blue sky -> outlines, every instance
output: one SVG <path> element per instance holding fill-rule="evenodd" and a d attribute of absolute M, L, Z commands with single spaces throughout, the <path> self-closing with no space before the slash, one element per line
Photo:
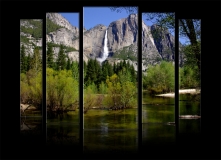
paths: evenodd
<path fill-rule="evenodd" d="M 79 18 L 79 13 L 58 13 L 60 14 L 66 19 L 74 26 L 78 28 L 79 28 L 79 20 L 80 16 Z"/>
<path fill-rule="evenodd" d="M 107 7 L 84 7 L 84 14 L 83 25 L 87 30 L 97 25 L 98 24 L 102 24 L 106 26 L 108 26 L 110 23 L 119 19 L 128 17 L 129 13 L 128 13 L 124 10 L 123 9 L 121 13 L 117 13 L 116 11 L 111 11 L 111 9 Z M 78 27 L 79 29 L 79 14 L 77 13 L 59 13 L 68 20 L 72 25 Z M 147 21 L 144 17 L 143 19 L 146 25 L 151 26 L 153 23 L 149 21 Z M 180 38 L 180 42 L 183 43 L 187 40 L 184 38 Z M 174 35 L 173 32 L 172 34 Z"/>
<path fill-rule="evenodd" d="M 84 7 L 84 27 L 87 29 L 91 29 L 89 28 L 93 27 L 98 24 L 102 24 L 106 26 L 109 26 L 110 23 L 119 19 L 125 18 L 128 17 L 129 13 L 128 13 L 124 10 L 123 9 L 121 13 L 117 13 L 116 11 L 111 11 L 111 9 L 107 7 Z"/>

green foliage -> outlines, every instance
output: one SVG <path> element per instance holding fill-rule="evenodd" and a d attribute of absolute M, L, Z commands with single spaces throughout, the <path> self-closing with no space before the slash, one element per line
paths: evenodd
<path fill-rule="evenodd" d="M 84 96 L 85 104 L 84 108 L 86 113 L 93 105 L 100 107 L 103 106 L 108 107 L 114 109 L 133 107 L 137 106 L 136 94 L 137 92 L 135 85 L 136 81 L 136 74 L 134 69 L 132 65 L 123 61 L 119 64 L 113 66 L 106 61 L 104 61 L 101 66 L 97 60 L 88 59 L 88 63 L 84 62 Z"/>
<path fill-rule="evenodd" d="M 21 64 L 20 65 L 21 73 L 26 73 L 27 69 L 27 64 L 28 66 L 27 62 L 27 58 L 25 54 L 25 49 L 24 45 L 22 45 L 21 49 L 20 58 L 21 56 L 20 62 Z"/>
<path fill-rule="evenodd" d="M 96 91 L 96 87 L 94 83 L 91 84 L 84 89 L 84 113 L 86 113 L 90 108 L 95 106 L 96 104 L 96 94 L 95 96 Z"/>
<path fill-rule="evenodd" d="M 28 82 L 27 75 L 25 73 L 21 73 L 20 76 L 20 95 L 21 103 L 28 103 L 28 102 L 30 98 L 30 94 L 31 96 L 30 92 L 30 88 L 28 84 Z"/>
<path fill-rule="evenodd" d="M 60 47 L 60 50 L 58 54 L 57 63 L 57 70 L 61 70 L 59 69 L 63 70 L 66 69 L 66 64 L 67 66 L 66 61 L 66 56 L 64 52 L 64 47 L 62 44 Z"/>
<path fill-rule="evenodd" d="M 28 20 L 24 20 L 26 21 L 30 24 L 33 25 L 33 28 L 29 27 L 21 26 L 20 28 L 21 32 L 27 33 L 32 35 L 33 37 L 37 39 L 42 38 L 42 26 L 43 28 L 42 23 L 42 21 L 40 20 L 26 19 Z"/>
<path fill-rule="evenodd" d="M 26 59 L 27 59 L 27 67 L 26 70 L 27 68 L 26 72 L 30 70 L 31 68 L 31 58 L 30 53 L 29 53 Z"/>
<path fill-rule="evenodd" d="M 74 62 L 70 66 L 70 70 L 62 69 L 64 70 L 55 70 L 52 68 L 47 67 L 46 73 L 47 75 L 46 79 L 47 87 L 46 96 L 47 102 L 47 106 L 51 111 L 59 108 L 65 110 L 78 106 L 79 89 L 78 88 L 79 83 L 78 76 L 79 71 L 78 66 L 78 62 Z M 42 62 L 38 47 L 35 47 L 33 57 L 30 57 L 30 53 L 26 58 L 28 63 L 29 59 L 30 59 L 31 68 L 27 67 L 27 71 L 23 73 L 21 71 L 20 80 L 21 78 L 20 84 L 21 90 L 20 95 L 21 99 L 21 103 L 29 103 L 36 107 L 40 109 L 42 105 L 42 71 L 41 73 L 42 67 Z M 24 47 L 22 50 L 24 51 Z"/>
<path fill-rule="evenodd" d="M 37 47 L 34 48 L 34 52 L 33 56 L 30 61 L 31 61 L 30 64 L 31 62 L 30 66 L 31 64 L 31 69 L 33 69 L 36 73 L 36 74 L 41 71 L 42 71 L 42 56 L 40 54 L 39 48 Z"/>
<path fill-rule="evenodd" d="M 107 88 L 106 84 L 102 81 L 99 85 L 99 93 L 102 94 L 106 94 L 107 92 Z"/>
<path fill-rule="evenodd" d="M 109 61 L 105 61 L 104 63 L 103 61 L 102 68 L 102 74 L 100 75 L 101 77 L 101 81 L 105 82 L 107 78 L 107 76 L 112 76 L 113 74 L 113 69 L 112 65 L 107 62 Z"/>
<path fill-rule="evenodd" d="M 40 72 L 38 72 L 36 76 L 35 74 L 37 73 L 34 73 L 35 76 L 29 80 L 30 82 L 30 97 L 32 101 L 32 104 L 39 109 L 43 108 L 42 107 L 42 97 L 43 99 L 42 94 L 42 73 Z M 34 72 L 36 71 L 34 70 L 28 70 Z"/>
<path fill-rule="evenodd" d="M 71 65 L 72 74 L 74 79 L 78 80 L 79 78 L 79 63 L 77 61 L 73 61 Z"/>
<path fill-rule="evenodd" d="M 136 79 L 136 73 L 133 66 L 128 63 L 126 63 L 126 61 L 121 62 L 116 65 L 116 63 L 113 67 L 108 61 L 103 62 L 102 67 L 100 64 L 97 60 L 88 59 L 88 63 L 84 62 L 84 83 L 85 87 L 93 83 L 96 85 L 98 91 L 100 91 L 100 84 L 103 83 L 101 82 L 106 83 L 106 81 L 107 77 L 111 77 L 114 73 L 120 77 L 122 77 L 121 79 L 123 80 L 123 74 L 121 73 L 125 72 L 129 78 L 128 81 L 130 81 L 134 83 L 135 85 Z"/>
<path fill-rule="evenodd" d="M 84 79 L 86 86 L 87 86 L 93 83 L 95 83 L 97 86 L 98 88 L 98 85 L 101 81 L 101 71 L 102 73 L 101 68 L 99 63 L 96 59 L 92 60 L 94 59 L 89 59 L 87 65 L 86 70 L 85 81 Z"/>
<path fill-rule="evenodd" d="M 107 90 L 108 95 L 105 98 L 105 105 L 111 108 L 124 108 L 137 106 L 137 101 L 135 97 L 137 96 L 135 96 L 137 92 L 136 87 L 134 83 L 130 81 L 131 78 L 129 74 L 128 74 L 124 69 L 118 77 L 116 74 L 115 74 L 110 77 L 107 78 L 106 82 L 108 87 Z"/>
<path fill-rule="evenodd" d="M 66 69 L 69 70 L 71 69 L 71 65 L 70 58 L 68 56 L 67 59 L 68 57 Z"/>
<path fill-rule="evenodd" d="M 53 110 L 57 104 L 58 100 L 57 102 L 57 92 L 56 94 L 57 80 L 56 81 L 55 77 L 57 74 L 58 73 L 51 68 L 47 68 L 46 71 L 46 85 L 47 83 L 46 88 L 47 86 L 46 91 L 46 95 L 47 107 L 51 110 Z"/>
<path fill-rule="evenodd" d="M 129 69 L 131 68 L 125 69 L 127 68 L 123 68 L 119 73 L 119 78 L 121 85 L 121 92 L 120 96 L 121 98 L 121 102 L 124 108 L 127 107 L 131 107 L 131 102 L 134 101 L 135 94 L 137 93 L 136 89 L 135 84 L 132 80 L 132 78 L 130 70 Z M 126 63 L 123 64 L 126 65 Z"/>
<path fill-rule="evenodd" d="M 42 105 L 42 73 L 40 72 L 36 73 L 36 71 L 32 69 L 31 69 L 25 74 L 26 73 L 21 73 L 20 76 L 20 93 L 21 103 L 29 103 L 36 107 L 37 109 L 41 109 Z"/>
<path fill-rule="evenodd" d="M 58 44 L 56 44 L 52 42 L 47 42 L 47 45 L 50 45 L 52 47 L 61 47 L 62 46 L 64 50 L 65 53 L 74 51 L 78 51 L 78 50 L 72 47 Z"/>
<path fill-rule="evenodd" d="M 47 105 L 50 110 L 53 110 L 57 108 L 55 107 L 63 108 L 61 109 L 66 110 L 73 107 L 78 105 L 79 97 L 79 91 L 78 87 L 79 83 L 78 80 L 74 79 L 72 74 L 71 70 L 64 70 L 56 71 L 51 68 L 47 68 Z"/>
<path fill-rule="evenodd" d="M 196 71 L 198 71 L 197 68 L 196 64 L 195 67 L 192 68 L 188 66 L 186 66 L 182 68 L 181 67 L 179 71 L 180 73 L 180 88 L 195 88 L 199 87 L 200 83 L 199 85 L 199 80 L 196 78 L 198 78 L 196 74 Z"/>
<path fill-rule="evenodd" d="M 127 70 L 125 69 L 127 68 L 123 68 L 119 73 L 118 76 L 119 74 L 119 79 L 121 84 L 125 84 L 128 80 L 130 83 L 131 79 L 131 75 L 129 71 Z"/>
<path fill-rule="evenodd" d="M 66 52 L 78 51 L 78 50 L 72 47 L 68 46 L 64 46 L 65 52 L 68 53 Z"/>
<path fill-rule="evenodd" d="M 55 69 L 55 64 L 53 56 L 54 56 L 53 49 L 52 50 L 52 45 L 51 44 L 47 44 L 47 67 Z"/>
<path fill-rule="evenodd" d="M 147 77 L 146 75 L 143 79 L 144 83 L 144 89 L 147 89 L 150 93 L 154 94 L 159 93 L 164 93 L 174 91 L 174 86 L 175 82 L 174 75 L 174 67 L 172 63 L 170 62 L 168 62 L 162 61 L 161 64 L 155 65 L 157 66 L 152 66 L 150 65 L 147 70 Z"/>
<path fill-rule="evenodd" d="M 87 70 L 87 64 L 84 60 L 83 65 L 83 71 L 84 69 L 83 73 L 84 71 L 83 75 L 84 81 L 85 81 Z M 84 85 L 86 84 L 85 82 Z"/>
<path fill-rule="evenodd" d="M 113 75 L 112 76 L 107 78 L 106 82 L 108 87 L 108 94 L 107 98 L 106 103 L 107 106 L 116 108 L 116 107 L 120 106 L 121 101 L 120 101 L 121 85 L 119 79 L 119 77 L 115 74 Z"/>
<path fill-rule="evenodd" d="M 123 48 L 114 53 L 113 58 L 117 58 L 125 60 L 130 59 L 132 61 L 137 61 L 137 57 L 133 55 L 135 54 L 134 53 L 131 49 L 131 46 L 126 46 L 128 47 L 123 47 Z"/>
<path fill-rule="evenodd" d="M 63 28 L 63 27 L 56 24 L 49 19 L 47 17 L 46 22 L 46 34 L 50 34 L 48 33 L 53 32 L 61 28 Z"/>
<path fill-rule="evenodd" d="M 194 50 L 195 48 L 191 45 L 187 45 L 185 46 L 184 46 L 182 51 L 184 52 L 185 58 L 185 65 L 187 65 L 191 67 L 195 66 L 197 64 L 198 58 L 197 60 L 195 53 L 194 55 Z M 201 43 L 199 40 L 197 43 L 197 47 L 199 47 L 200 49 Z"/>
<path fill-rule="evenodd" d="M 184 54 L 184 65 L 180 69 L 179 74 L 180 72 L 180 88 L 196 88 L 200 87 L 200 70 L 198 65 L 200 64 L 200 58 L 197 58 L 195 50 L 198 48 L 200 48 L 201 44 L 199 40 L 196 45 L 197 46 L 191 45 L 187 45 L 182 48 L 182 50 Z M 199 51 L 199 55 L 200 57 L 200 52 L 202 51 Z"/>
<path fill-rule="evenodd" d="M 47 42 L 48 47 L 50 45 L 52 47 L 61 47 L 59 46 L 61 45 L 57 44 L 51 42 Z"/>
<path fill-rule="evenodd" d="M 20 42 L 22 42 L 26 44 L 29 43 L 29 39 L 25 36 L 22 36 L 21 34 L 20 38 Z"/>
<path fill-rule="evenodd" d="M 136 102 L 135 95 L 137 92 L 136 88 L 133 82 L 127 81 L 126 82 L 122 84 L 122 90 L 120 95 L 121 99 L 121 101 L 123 105 L 124 108 L 128 107 L 132 107 L 136 106 L 135 104 Z"/>
<path fill-rule="evenodd" d="M 193 51 L 197 48 L 200 48 L 201 44 L 201 43 L 199 40 L 197 43 L 197 47 L 191 46 L 193 45 L 188 45 L 183 48 L 183 50 L 185 57 L 184 66 L 192 68 L 195 75 L 196 80 L 200 81 L 200 69 L 197 67 L 196 67 L 199 62 L 200 64 L 200 58 L 197 58 L 195 52 Z M 199 53 L 200 55 L 201 50 Z"/>

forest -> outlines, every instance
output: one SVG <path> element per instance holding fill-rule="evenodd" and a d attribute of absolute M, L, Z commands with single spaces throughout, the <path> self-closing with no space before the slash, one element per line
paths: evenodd
<path fill-rule="evenodd" d="M 121 59 L 120 63 L 114 63 L 112 66 L 108 61 L 104 61 L 101 65 L 96 59 L 91 59 L 83 62 L 84 69 L 83 74 L 84 84 L 83 88 L 84 92 L 84 113 L 87 113 L 88 110 L 92 108 L 104 108 L 113 110 L 137 107 L 137 85 L 138 81 L 136 72 L 133 65 L 129 63 L 128 59 L 133 60 L 135 59 L 134 54 L 126 47 L 125 47 L 117 52 L 120 52 L 112 57 Z M 46 98 L 48 111 L 65 112 L 79 108 L 79 61 L 72 61 L 65 52 L 76 51 L 76 49 L 62 45 L 55 44 L 47 42 L 47 53 L 46 57 L 47 61 L 46 76 Z M 184 63 L 179 66 L 179 83 L 180 89 L 191 88 L 200 88 L 200 52 L 201 54 L 200 45 L 200 30 L 198 26 L 201 24 L 199 20 L 184 19 L 179 21 L 182 27 L 180 33 L 186 36 L 190 39 L 190 43 L 182 47 L 181 51 L 184 55 Z M 31 104 L 38 109 L 40 109 L 42 105 L 42 56 L 40 53 L 41 48 L 35 45 L 34 46 L 34 55 L 26 54 L 25 47 L 26 46 L 22 45 L 20 54 L 21 58 L 21 63 L 20 67 L 21 71 L 20 76 L 20 93 L 21 103 L 26 104 Z M 146 71 L 142 75 L 143 91 L 147 91 L 152 95 L 163 93 L 174 92 L 175 78 L 174 62 L 165 60 L 161 60 L 155 65 L 149 65 Z M 38 31 L 27 30 L 25 27 L 21 27 L 22 31 L 27 32 L 38 38 L 40 37 Z M 47 19 L 48 23 L 48 29 L 50 32 L 60 27 L 54 24 Z M 60 49 L 58 55 L 53 54 L 53 47 L 59 47 Z M 30 21 L 29 23 L 36 25 L 40 25 L 39 21 Z M 173 23 L 173 17 L 169 14 L 168 22 Z M 28 41 L 23 37 L 22 41 Z M 194 31 L 194 24 L 196 28 Z"/>
<path fill-rule="evenodd" d="M 88 62 L 84 62 L 84 112 L 86 112 L 93 107 L 97 108 L 120 109 L 133 107 L 137 107 L 137 74 L 132 65 L 124 59 L 119 63 L 112 65 L 105 61 L 102 65 L 95 59 L 89 59 Z M 49 111 L 57 111 L 66 112 L 69 110 L 75 110 L 78 108 L 79 100 L 79 62 L 70 60 L 68 56 L 66 56 L 63 44 L 58 46 L 61 48 L 56 59 L 55 60 L 51 42 L 47 44 L 47 56 L 46 85 L 47 89 L 46 92 L 47 106 Z M 42 59 L 38 47 L 35 47 L 33 56 L 26 56 L 24 47 L 22 44 L 21 51 L 21 103 L 30 103 L 37 108 L 42 107 Z M 150 65 L 142 78 L 143 90 L 147 90 L 152 95 L 163 93 L 174 92 L 175 80 L 175 74 L 174 65 L 172 62 L 162 61 L 156 65 Z M 179 68 L 179 80 L 180 88 L 200 88 L 200 79 L 197 66 L 194 60 L 191 56 L 191 47 L 188 45 L 183 48 L 184 53 L 187 57 L 186 62 L 183 66 Z"/>
<path fill-rule="evenodd" d="M 133 66 L 124 60 L 119 63 L 113 65 L 113 66 L 106 61 L 101 65 L 96 59 L 91 59 L 86 62 L 84 61 L 84 110 L 85 114 L 89 109 L 93 107 L 113 109 L 119 109 L 137 106 L 136 94 L 137 92 L 136 82 L 137 83 L 136 73 Z M 60 45 L 60 50 L 57 57 L 55 59 L 52 47 L 54 46 L 48 43 L 47 48 L 47 63 L 46 78 L 46 93 L 47 107 L 49 111 L 64 112 L 77 109 L 79 102 L 79 63 L 76 61 L 71 61 L 65 53 L 64 46 Z M 35 47 L 33 56 L 26 56 L 24 47 L 22 44 L 21 51 L 21 103 L 30 103 L 39 108 L 42 104 L 42 59 L 38 47 Z"/>

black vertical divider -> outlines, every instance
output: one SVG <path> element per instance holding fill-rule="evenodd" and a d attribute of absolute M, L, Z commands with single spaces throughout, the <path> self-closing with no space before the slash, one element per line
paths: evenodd
<path fill-rule="evenodd" d="M 138 6 L 138 151 L 141 151 L 142 147 L 142 33 L 142 12 L 141 14 L 140 10 Z"/>
<path fill-rule="evenodd" d="M 42 104 L 43 102 L 42 107 L 42 126 L 43 134 L 45 137 L 45 142 L 46 144 L 47 136 L 47 115 L 46 98 L 46 14 L 45 12 L 45 17 L 43 19 L 42 32 L 43 30 L 42 35 L 43 33 L 42 38 L 42 63 L 43 65 L 42 76 Z"/>
<path fill-rule="evenodd" d="M 83 7 L 82 5 L 81 12 L 79 14 L 79 29 L 80 27 L 79 33 L 80 38 L 79 43 L 80 41 L 79 48 L 79 52 L 80 50 L 79 55 L 80 53 L 79 58 L 79 68 L 80 72 L 79 77 L 80 75 L 79 80 L 79 99 L 80 97 L 79 102 L 79 115 L 80 113 L 79 117 L 80 129 L 79 133 L 80 135 L 79 134 L 80 140 L 80 144 L 82 148 L 82 153 L 83 151 L 83 144 L 84 146 L 83 142 L 84 130 L 83 132 L 84 127 L 83 114 L 83 82 L 84 84 L 83 77 Z"/>
<path fill-rule="evenodd" d="M 175 116 L 176 132 L 176 141 L 177 143 L 179 132 L 179 24 L 177 13 L 175 13 Z"/>

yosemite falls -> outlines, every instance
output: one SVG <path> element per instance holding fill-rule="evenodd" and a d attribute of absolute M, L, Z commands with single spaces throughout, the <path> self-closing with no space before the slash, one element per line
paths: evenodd
<path fill-rule="evenodd" d="M 106 60 L 109 54 L 108 53 L 107 40 L 107 30 L 106 30 L 104 44 L 104 48 L 102 58 L 97 58 L 97 60 L 101 63 Z"/>

